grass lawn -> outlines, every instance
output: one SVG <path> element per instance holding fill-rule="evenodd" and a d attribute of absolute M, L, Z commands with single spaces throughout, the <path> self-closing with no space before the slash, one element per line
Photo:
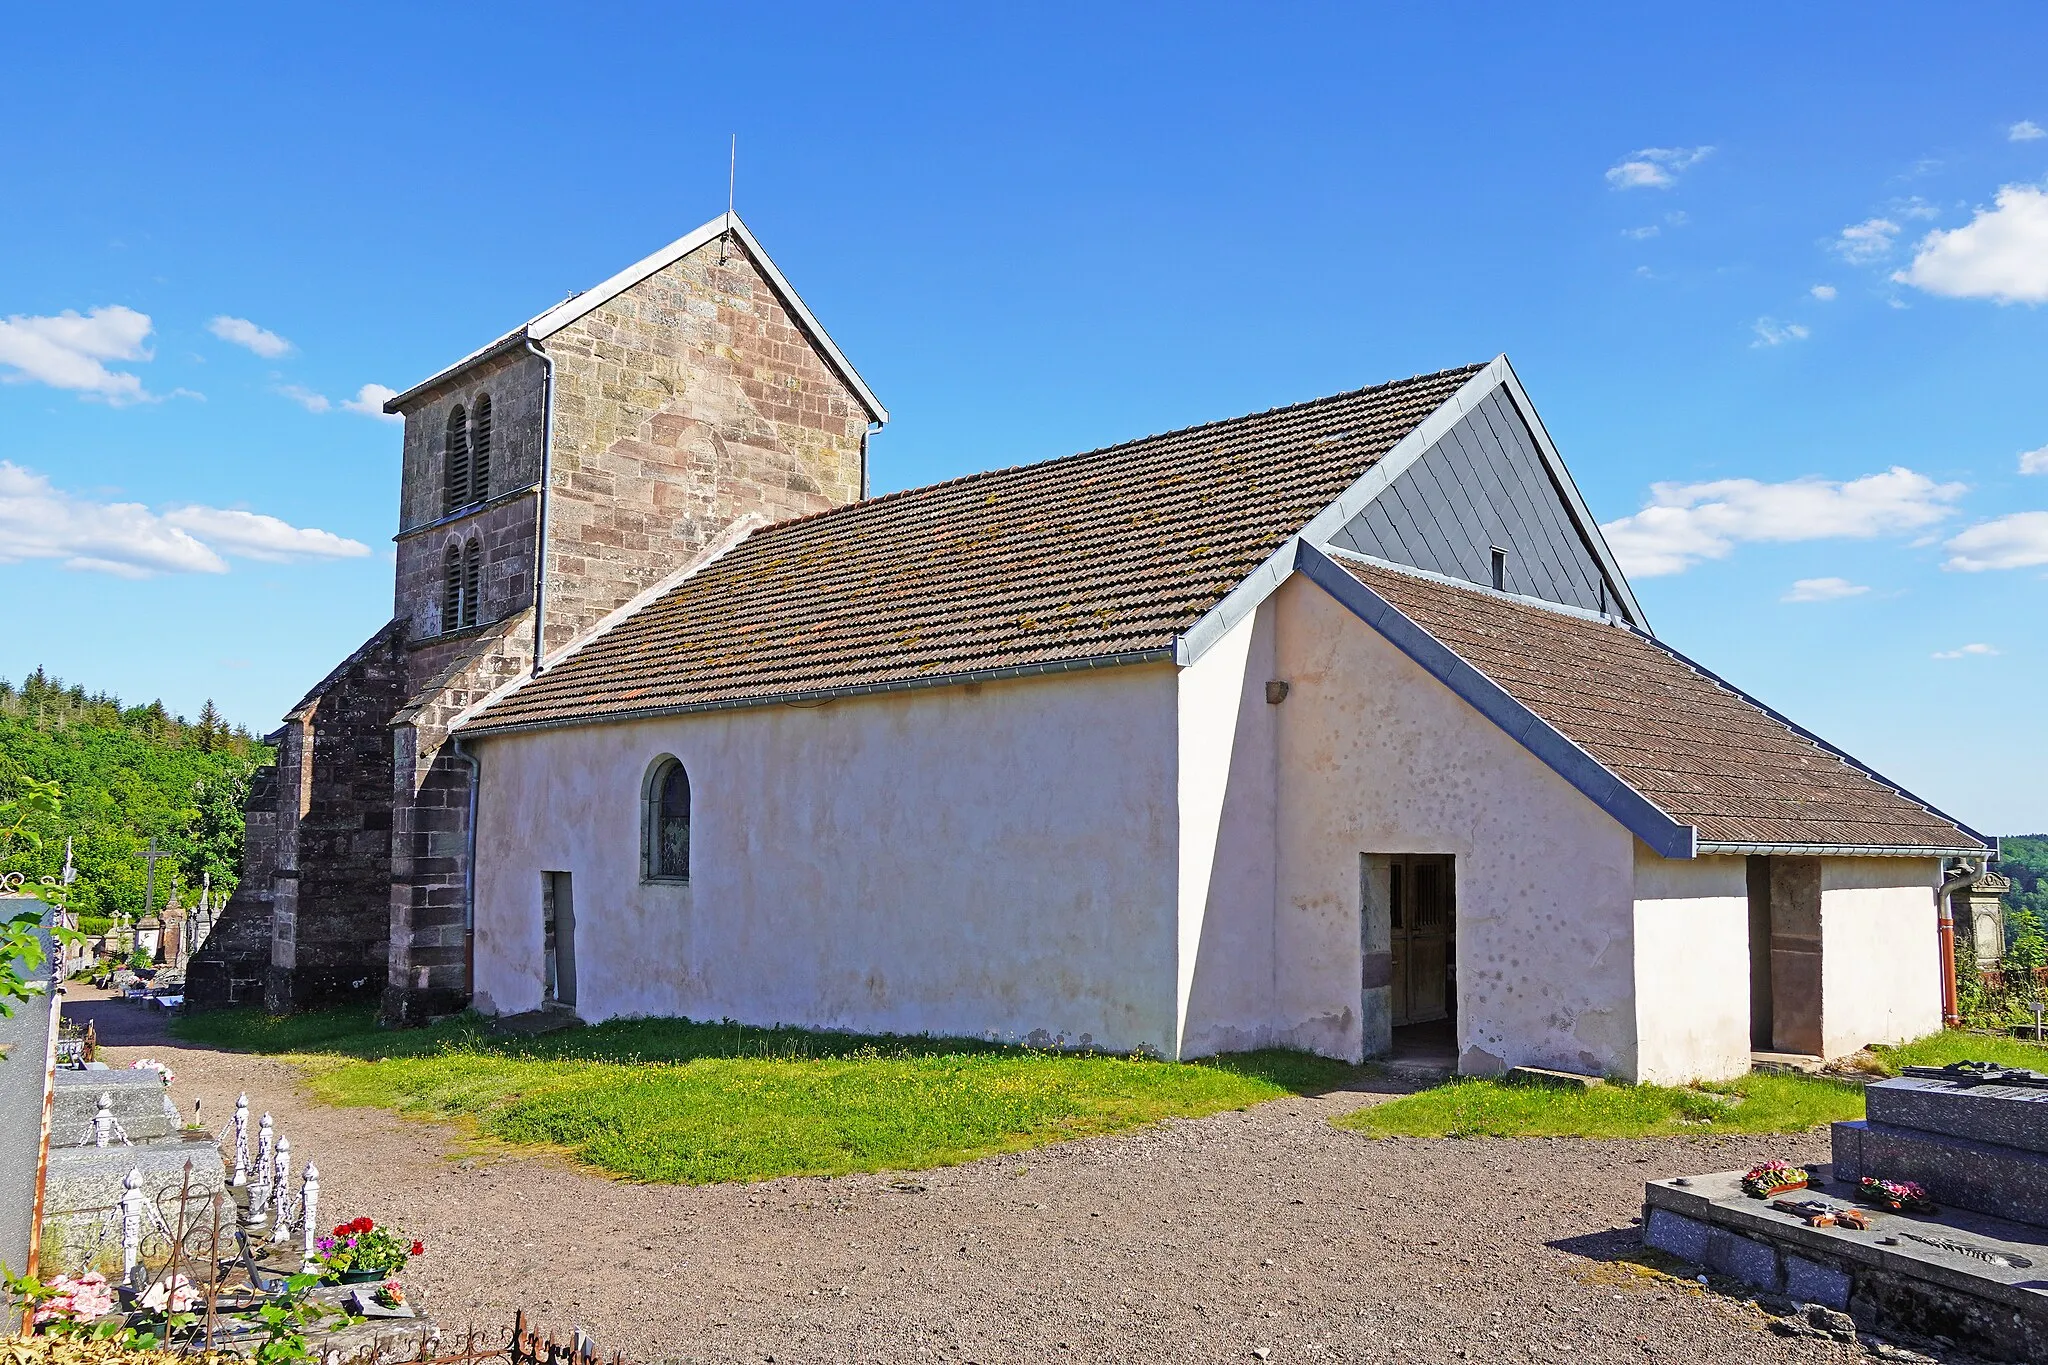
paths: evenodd
<path fill-rule="evenodd" d="M 1889 1073 L 1895 1075 L 1907 1065 L 1940 1066 L 1963 1060 L 1986 1061 L 2006 1066 L 2048 1072 L 2048 1047 L 2012 1038 L 1996 1038 L 1955 1030 L 1946 1030 L 1896 1047 L 1877 1046 L 1870 1049 Z"/>
<path fill-rule="evenodd" d="M 529 1039 L 489 1039 L 479 1021 L 459 1018 L 424 1030 L 379 1030 L 367 1008 L 268 1018 L 255 1011 L 218 1012 L 174 1021 L 176 1035 L 195 1044 L 279 1055 L 305 1069 L 316 1096 L 331 1105 L 384 1107 L 405 1114 L 464 1122 L 500 1141 L 551 1146 L 609 1173 L 639 1182 L 688 1183 L 926 1168 L 1184 1117 L 1199 1116 L 1344 1084 L 1356 1071 L 1347 1065 L 1291 1052 L 1252 1053 L 1196 1064 L 1034 1051 L 969 1040 L 873 1037 L 660 1020 L 621 1021 Z"/>
<path fill-rule="evenodd" d="M 1861 1118 L 1865 1110 L 1860 1086 L 1821 1078 L 1756 1073 L 1725 1083 L 1687 1087 L 1609 1085 L 1582 1091 L 1509 1084 L 1487 1080 L 1461 1080 L 1334 1119 L 1337 1125 L 1375 1137 L 1550 1137 L 1623 1138 L 1716 1133 L 1777 1133 L 1802 1131 L 1836 1120 Z"/>
<path fill-rule="evenodd" d="M 1622 1138 L 1705 1133 L 1778 1133 L 1804 1131 L 1832 1121 L 1861 1118 L 1865 1109 L 1860 1086 L 1825 1078 L 1758 1073 L 1725 1083 L 1683 1087 L 1611 1085 L 1586 1091 L 1557 1090 L 1480 1080 L 1458 1081 L 1339 1118 L 1337 1125 L 1373 1136 L 1456 1137 L 1492 1136 Z M 1906 1044 L 1869 1050 L 1889 1075 L 1908 1065 L 1940 1066 L 1957 1060 L 1979 1060 L 2048 1072 L 2048 1046 L 1946 1030 Z"/>

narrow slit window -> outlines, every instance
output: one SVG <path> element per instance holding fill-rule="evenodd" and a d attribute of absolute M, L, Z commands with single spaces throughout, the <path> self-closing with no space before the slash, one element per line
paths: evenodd
<path fill-rule="evenodd" d="M 451 513 L 471 502 L 471 470 L 468 420 L 465 408 L 457 404 L 450 413 L 447 422 L 444 445 L 444 516 Z"/>
<path fill-rule="evenodd" d="M 478 539 L 472 538 L 465 543 L 462 554 L 461 597 L 461 625 L 466 627 L 478 624 L 481 618 L 480 606 L 481 568 L 481 545 Z"/>
<path fill-rule="evenodd" d="M 1508 551 L 1499 547 L 1491 547 L 1491 585 L 1496 591 L 1507 591 L 1507 577 Z"/>
<path fill-rule="evenodd" d="M 469 492 L 471 502 L 481 502 L 489 498 L 492 451 L 492 401 L 487 393 L 477 398 L 470 416 Z"/>
<path fill-rule="evenodd" d="M 442 600 L 442 631 L 450 631 L 460 628 L 462 610 L 463 566 L 460 548 L 451 542 L 444 552 L 444 576 Z"/>

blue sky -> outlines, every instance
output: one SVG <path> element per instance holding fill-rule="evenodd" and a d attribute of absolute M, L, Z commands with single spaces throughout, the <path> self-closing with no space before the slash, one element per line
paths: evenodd
<path fill-rule="evenodd" d="M 1666 639 L 1962 818 L 1995 833 L 2048 828 L 2041 758 L 2048 509 L 2048 445 L 2048 8 L 2018 4 L 1933 8 L 1872 4 L 1646 18 L 1639 7 L 1191 8 L 389 7 L 17 12 L 0 65 L 13 110 L 0 161 L 0 677 L 45 664 L 65 677 L 194 713 L 205 698 L 259 731 L 389 615 L 399 428 L 362 407 L 674 238 L 723 209 L 728 137 L 739 136 L 739 209 L 895 416 L 873 447 L 875 487 L 885 491 L 1509 353 Z"/>

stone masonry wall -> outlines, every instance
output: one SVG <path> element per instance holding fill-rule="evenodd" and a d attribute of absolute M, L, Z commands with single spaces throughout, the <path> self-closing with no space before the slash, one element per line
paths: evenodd
<path fill-rule="evenodd" d="M 714 242 L 682 258 L 545 341 L 556 365 L 556 423 L 548 520 L 545 649 L 552 654 L 699 553 L 739 518 L 752 512 L 771 522 L 840 506 L 860 498 L 866 414 L 856 397 L 822 359 L 738 242 Z"/>
<path fill-rule="evenodd" d="M 396 612 L 405 620 L 408 639 L 417 641 L 445 634 L 452 624 L 444 622 L 444 557 L 448 548 L 475 537 L 482 543 L 481 628 L 531 606 L 538 495 L 528 493 L 401 538 L 397 547 Z"/>
<path fill-rule="evenodd" d="M 393 620 L 348 658 L 287 718 L 278 763 L 279 812 L 270 969 L 264 1004 L 273 1013 L 359 995 L 383 979 L 387 958 L 392 810 L 392 755 L 389 724 L 407 692 L 401 622 Z"/>
<path fill-rule="evenodd" d="M 384 979 L 383 1016 L 390 1023 L 413 1024 L 462 1008 L 469 996 L 468 893 L 471 772 L 447 742 L 450 724 L 460 712 L 531 668 L 532 613 L 525 610 L 497 624 L 478 637 L 417 643 L 409 649 L 415 697 L 393 720 L 393 828 L 388 930 L 390 947 Z"/>
<path fill-rule="evenodd" d="M 486 499 L 538 483 L 540 475 L 545 371 L 541 361 L 522 350 L 477 365 L 452 377 L 450 382 L 411 405 L 405 419 L 399 509 L 400 536 L 442 519 L 445 487 L 444 462 L 446 424 L 449 411 L 458 403 L 473 412 L 478 396 L 488 393 L 492 401 L 493 427 L 490 482 Z"/>
<path fill-rule="evenodd" d="M 260 1002 L 271 953 L 272 917 L 278 817 L 277 770 L 268 765 L 254 772 L 244 810 L 245 823 L 241 875 L 235 890 L 203 944 L 188 962 L 185 992 L 188 1009 L 199 1011 Z"/>

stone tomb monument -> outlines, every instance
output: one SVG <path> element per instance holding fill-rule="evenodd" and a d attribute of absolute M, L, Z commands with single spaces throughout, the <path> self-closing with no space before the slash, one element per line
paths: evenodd
<path fill-rule="evenodd" d="M 168 1215 L 174 1213 L 187 1162 L 191 1164 L 190 1196 L 196 1208 L 225 1188 L 223 1164 L 214 1141 L 184 1141 L 175 1108 L 159 1075 L 153 1070 L 59 1069 L 55 1073 L 40 1259 L 45 1276 L 97 1268 L 118 1278 L 122 1254 L 119 1226 L 123 1182 L 132 1170 L 142 1172 L 142 1192 Z M 101 1145 L 95 1122 L 106 1114 L 106 1145 Z"/>
<path fill-rule="evenodd" d="M 1914 1213 L 1869 1210 L 1869 1229 L 1820 1225 L 1743 1192 L 1741 1171 L 1657 1181 L 1646 1185 L 1644 1243 L 1798 1301 L 1847 1311 L 1862 1327 L 1950 1340 L 1991 1358 L 2048 1362 L 2048 1076 L 1965 1062 L 1945 1069 L 1911 1068 L 1908 1075 L 1867 1087 L 1867 1119 L 1833 1125 L 1831 1162 L 1812 1169 L 1810 1188 L 1788 1197 L 1854 1207 L 1863 1177 L 1923 1186 L 1936 1210 Z"/>

